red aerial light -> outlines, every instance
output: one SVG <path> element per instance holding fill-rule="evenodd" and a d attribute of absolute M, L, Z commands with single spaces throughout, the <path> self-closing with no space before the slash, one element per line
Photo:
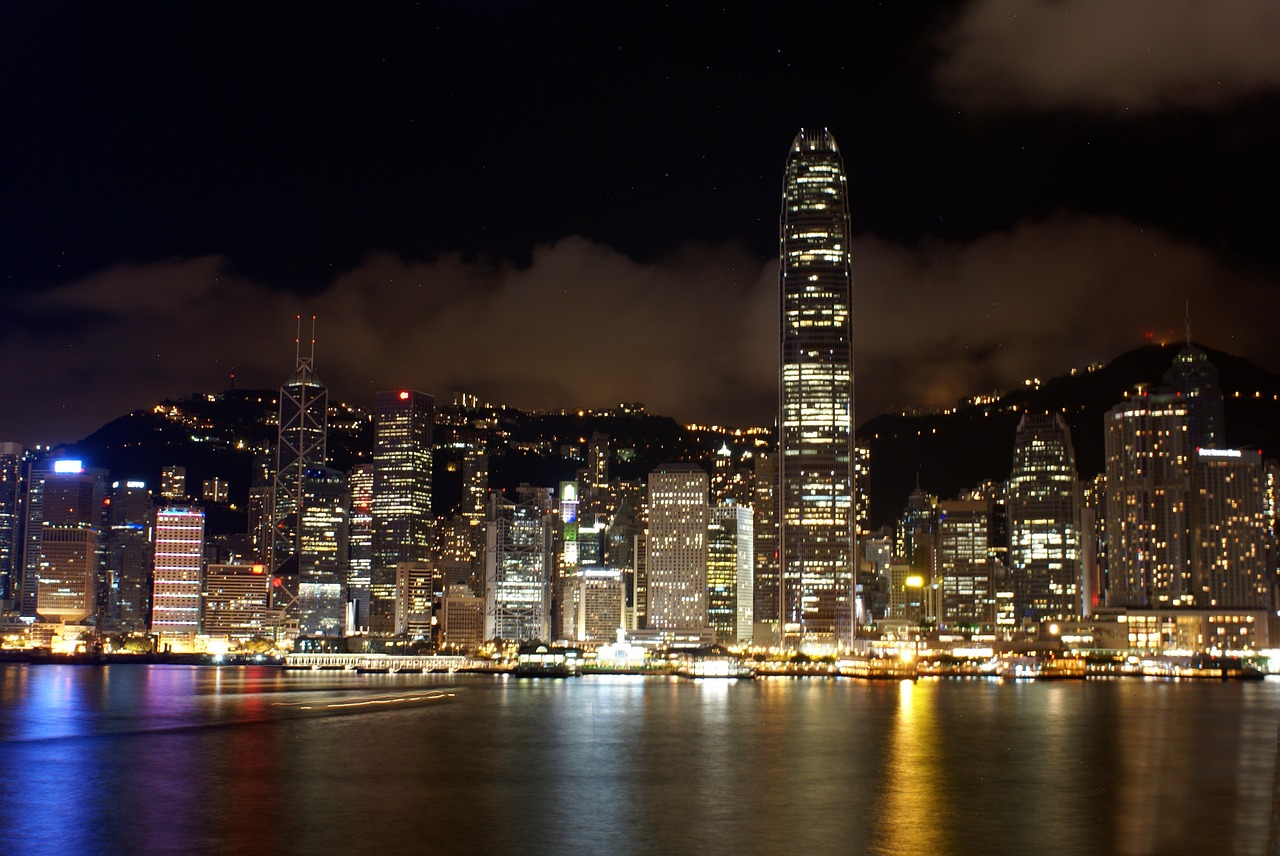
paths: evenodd
<path fill-rule="evenodd" d="M 256 564 L 252 566 L 252 573 L 257 574 L 264 574 L 265 570 L 265 566 L 261 564 Z"/>
<path fill-rule="evenodd" d="M 400 400 L 409 400 L 409 391 L 400 391 L 399 396 Z"/>
<path fill-rule="evenodd" d="M 280 577 L 276 577 L 272 579 L 272 584 L 274 587 L 278 587 L 282 586 L 282 581 Z"/>

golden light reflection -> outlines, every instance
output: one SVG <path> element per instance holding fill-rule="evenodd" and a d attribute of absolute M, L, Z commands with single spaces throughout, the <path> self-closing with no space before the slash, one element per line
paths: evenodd
<path fill-rule="evenodd" d="M 945 810 L 938 798 L 935 782 L 939 764 L 933 697 L 936 687 L 931 683 L 902 680 L 898 686 L 898 703 L 883 772 L 884 786 L 877 804 L 873 851 L 887 854 L 917 854 L 934 852 L 940 812 Z"/>

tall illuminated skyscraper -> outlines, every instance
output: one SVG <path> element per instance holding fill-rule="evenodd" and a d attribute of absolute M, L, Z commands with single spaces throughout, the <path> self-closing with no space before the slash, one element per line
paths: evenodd
<path fill-rule="evenodd" d="M 547 640 L 550 634 L 551 586 L 554 562 L 553 543 L 554 520 L 550 496 L 535 496 L 527 501 L 514 503 L 495 493 L 490 496 L 488 519 L 486 523 L 484 638 L 522 642 L 536 639 Z"/>
<path fill-rule="evenodd" d="M 416 391 L 377 392 L 374 417 L 373 490 L 372 494 L 373 550 L 371 571 L 370 632 L 390 634 L 395 631 L 396 565 L 401 562 L 425 561 L 431 558 L 432 469 L 434 400 L 432 396 Z"/>
<path fill-rule="evenodd" d="M 196 634 L 200 629 L 205 515 L 202 509 L 182 506 L 169 506 L 157 509 L 156 516 L 152 611 L 151 630 L 156 633 L 174 635 Z"/>
<path fill-rule="evenodd" d="M 97 612 L 101 564 L 101 536 L 105 526 L 106 470 L 85 468 L 80 460 L 47 459 L 29 465 L 23 537 L 23 573 L 19 598 L 21 615 L 28 619 L 40 615 L 69 623 Z"/>
<path fill-rule="evenodd" d="M 648 481 L 648 627 L 655 629 L 700 632 L 709 626 L 707 605 L 707 536 L 709 480 L 706 472 L 695 464 L 665 464 L 650 473 Z"/>
<path fill-rule="evenodd" d="M 1189 524 L 1191 446 L 1186 401 L 1172 392 L 1151 393 L 1142 388 L 1136 394 L 1114 407 L 1105 418 L 1106 484 L 1106 541 L 1108 572 L 1108 606 L 1163 608 L 1193 605 Z"/>
<path fill-rule="evenodd" d="M 314 373 L 314 316 L 310 356 L 304 356 L 300 348 L 300 333 L 296 341 L 296 370 L 281 387 L 279 402 L 277 455 L 272 499 L 273 517 L 270 567 L 273 575 L 289 577 L 291 582 L 297 581 L 305 487 L 308 471 L 323 468 L 326 464 L 328 392 Z"/>
<path fill-rule="evenodd" d="M 781 620 L 784 645 L 816 650 L 834 650 L 851 637 L 855 548 L 852 280 L 849 249 L 850 233 L 846 181 L 840 154 L 833 136 L 826 130 L 800 132 L 794 140 L 787 161 L 781 213 L 779 433 Z"/>
<path fill-rule="evenodd" d="M 1015 441 L 1013 466 L 1008 488 L 1007 507 L 1009 526 L 1009 561 L 1017 621 L 1024 618 L 1061 621 L 1082 615 L 1081 568 L 1080 499 L 1073 448 L 1069 428 L 1060 414 L 1024 415 L 1019 423 Z"/>

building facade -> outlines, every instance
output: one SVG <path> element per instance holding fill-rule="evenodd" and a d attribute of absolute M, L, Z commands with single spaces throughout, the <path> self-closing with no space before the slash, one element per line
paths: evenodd
<path fill-rule="evenodd" d="M 834 136 L 824 131 L 801 131 L 793 141 L 786 166 L 781 219 L 779 438 L 781 616 L 783 640 L 787 646 L 816 650 L 837 650 L 851 639 L 854 574 L 855 491 L 854 456 L 852 282 L 846 177 Z"/>
<path fill-rule="evenodd" d="M 151 630 L 157 634 L 178 636 L 199 633 L 202 608 L 204 535 L 205 514 L 202 509 L 182 506 L 164 506 L 157 510 L 156 517 Z"/>
<path fill-rule="evenodd" d="M 648 533 L 647 548 L 648 628 L 674 630 L 701 629 L 708 626 L 707 582 L 707 526 L 709 481 L 706 471 L 694 464 L 670 464 L 661 466 L 650 473 L 648 483 Z"/>
<path fill-rule="evenodd" d="M 370 596 L 370 630 L 374 633 L 393 633 L 395 621 L 395 570 L 398 562 L 430 560 L 432 545 L 432 480 L 434 399 L 428 394 L 409 390 L 378 392 L 375 401 L 372 508 L 373 542 Z"/>
<path fill-rule="evenodd" d="M 535 496 L 524 502 L 514 503 L 497 494 L 492 494 L 486 524 L 485 575 L 485 638 L 521 642 L 537 639 L 547 641 L 550 635 L 551 586 L 554 567 L 553 536 L 555 525 L 550 497 Z"/>
<path fill-rule="evenodd" d="M 1080 496 L 1073 447 L 1068 427 L 1060 414 L 1025 415 L 1020 419 L 1015 440 L 1013 465 L 1008 488 L 1006 506 L 1008 519 L 1009 567 L 1016 619 L 1067 621 L 1082 614 Z"/>

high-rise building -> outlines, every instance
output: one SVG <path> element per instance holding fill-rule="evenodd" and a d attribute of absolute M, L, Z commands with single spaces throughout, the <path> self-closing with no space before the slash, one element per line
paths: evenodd
<path fill-rule="evenodd" d="M 1267 522 L 1263 509 L 1263 468 L 1261 455 L 1258 451 L 1200 448 L 1195 451 L 1192 470 L 1191 534 L 1195 606 L 1203 608 L 1265 609 L 1269 604 L 1270 580 L 1268 575 Z"/>
<path fill-rule="evenodd" d="M 1006 500 L 1009 540 L 1009 567 L 1017 619 L 1064 621 L 1082 615 L 1081 572 L 1080 496 L 1072 442 L 1068 427 L 1060 414 L 1025 415 L 1020 419 L 1015 440 L 1013 464 Z"/>
<path fill-rule="evenodd" d="M 270 568 L 273 576 L 285 578 L 291 586 L 297 584 L 300 553 L 301 517 L 304 509 L 307 472 L 326 467 L 328 403 L 328 390 L 314 373 L 314 317 L 310 355 L 301 352 L 300 337 L 296 340 L 296 369 L 281 387 L 279 399 L 277 454 L 272 491 L 272 531 Z"/>
<path fill-rule="evenodd" d="M 439 649 L 447 653 L 473 652 L 480 647 L 485 640 L 484 631 L 484 599 L 476 596 L 467 585 L 451 585 L 446 587 L 441 601 Z"/>
<path fill-rule="evenodd" d="M 836 650 L 851 639 L 855 517 L 852 289 L 849 221 L 846 180 L 838 147 L 830 131 L 801 131 L 792 144 L 786 167 L 781 219 L 779 436 L 781 617 L 785 645 L 816 650 Z"/>
<path fill-rule="evenodd" d="M 748 643 L 752 641 L 754 620 L 754 532 L 752 508 L 728 503 L 708 508 L 706 575 L 708 622 L 714 630 L 717 641 L 726 644 Z"/>
<path fill-rule="evenodd" d="M 396 563 L 396 592 L 394 630 L 397 635 L 408 635 L 415 638 L 431 639 L 434 583 L 437 570 L 432 561 L 413 560 Z"/>
<path fill-rule="evenodd" d="M 302 499 L 298 521 L 298 616 L 302 635 L 341 636 L 345 629 L 349 499 L 344 472 L 330 468 L 310 468 L 303 474 Z"/>
<path fill-rule="evenodd" d="M 401 562 L 431 559 L 432 539 L 431 522 L 432 500 L 433 421 L 434 403 L 432 396 L 417 391 L 401 390 L 377 393 L 374 417 L 373 488 L 372 496 L 373 536 L 370 601 L 370 628 L 372 633 L 393 633 L 395 618 L 395 567 Z"/>
<path fill-rule="evenodd" d="M 935 576 L 938 584 L 940 605 L 938 620 L 940 626 L 946 628 L 974 628 L 989 626 L 994 620 L 993 569 L 989 548 L 990 502 L 985 500 L 941 501 L 937 507 L 937 547 Z"/>
<path fill-rule="evenodd" d="M 226 638 L 235 641 L 242 641 L 267 633 L 269 609 L 270 579 L 263 564 L 210 564 L 206 568 L 203 593 L 202 631 L 210 636 Z"/>
<path fill-rule="evenodd" d="M 1224 405 L 1217 368 L 1209 361 L 1206 354 L 1191 343 L 1190 326 L 1188 321 L 1185 345 L 1176 356 L 1164 379 L 1170 390 L 1181 396 L 1186 406 L 1190 448 L 1218 448 L 1225 445 L 1225 428 Z"/>
<path fill-rule="evenodd" d="M 372 506 L 373 484 L 373 464 L 358 464 L 348 474 L 350 505 L 348 530 L 347 597 L 351 631 L 367 630 L 369 626 L 370 593 L 373 543 L 373 519 Z"/>
<path fill-rule="evenodd" d="M 521 642 L 537 639 L 547 641 L 550 635 L 551 584 L 554 566 L 553 537 L 555 522 L 550 496 L 534 496 L 523 502 L 514 503 L 495 493 L 491 496 L 486 525 L 485 575 L 485 638 Z"/>
<path fill-rule="evenodd" d="M 1107 605 L 1146 608 L 1163 608 L 1193 605 L 1189 539 L 1190 468 L 1192 456 L 1184 397 L 1173 393 L 1153 393 L 1142 389 L 1113 408 L 1105 418 L 1106 510 L 1105 518 L 1109 592 Z"/>
<path fill-rule="evenodd" d="M 772 637 L 776 640 L 780 598 L 781 593 L 777 546 L 778 538 L 778 474 L 776 453 L 760 452 L 754 456 L 752 500 L 755 545 L 753 586 L 754 598 L 754 621 L 768 626 L 773 629 Z"/>
<path fill-rule="evenodd" d="M 154 564 L 153 526 L 154 504 L 151 492 L 142 480 L 112 483 L 109 511 L 106 554 L 107 578 L 111 593 L 108 612 L 112 623 L 126 631 L 144 631 L 149 625 L 152 589 L 150 578 Z"/>
<path fill-rule="evenodd" d="M 614 640 L 618 629 L 624 627 L 624 595 L 621 571 L 596 567 L 582 567 L 564 578 L 561 605 L 563 613 L 561 621 L 562 637 L 571 641 L 600 643 Z"/>
<path fill-rule="evenodd" d="M 67 623 L 98 612 L 102 558 L 102 533 L 105 527 L 106 470 L 83 467 L 82 461 L 69 459 L 46 459 L 29 464 L 23 533 L 23 572 L 20 594 L 20 615 L 32 619 L 43 613 Z M 44 610 L 38 605 L 43 591 L 47 606 Z M 82 579 L 87 574 L 93 579 Z"/>
<path fill-rule="evenodd" d="M 183 501 L 186 497 L 186 467 L 171 464 L 162 468 L 161 473 L 161 481 L 160 496 L 165 499 L 175 501 Z"/>
<path fill-rule="evenodd" d="M 648 483 L 648 628 L 664 630 L 700 631 L 708 626 L 707 599 L 707 553 L 708 477 L 706 472 L 695 464 L 666 464 L 650 472 Z"/>
<path fill-rule="evenodd" d="M 205 517 L 203 509 L 180 506 L 163 506 L 156 511 L 155 543 L 151 630 L 160 634 L 178 636 L 199 633 L 202 607 L 204 532 Z"/>
<path fill-rule="evenodd" d="M 21 577 L 22 553 L 22 501 L 25 490 L 25 478 L 29 459 L 27 451 L 18 443 L 0 443 L 0 613 L 9 611 Z"/>

